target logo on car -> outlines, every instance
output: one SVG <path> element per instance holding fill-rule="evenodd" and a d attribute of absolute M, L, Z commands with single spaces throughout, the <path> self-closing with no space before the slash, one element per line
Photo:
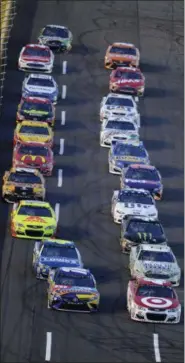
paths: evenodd
<path fill-rule="evenodd" d="M 164 298 L 147 297 L 145 297 L 141 299 L 141 302 L 148 307 L 157 308 L 167 308 L 171 307 L 172 303 L 173 302 L 168 299 Z"/>

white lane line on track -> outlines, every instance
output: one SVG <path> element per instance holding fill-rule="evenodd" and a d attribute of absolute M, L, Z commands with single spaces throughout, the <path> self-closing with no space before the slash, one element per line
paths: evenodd
<path fill-rule="evenodd" d="M 67 61 L 63 61 L 62 69 L 62 73 L 65 75 L 67 72 Z"/>
<path fill-rule="evenodd" d="M 51 332 L 47 332 L 46 337 L 46 348 L 45 357 L 45 361 L 50 361 L 51 357 L 51 353 L 52 341 L 52 334 Z"/>
<path fill-rule="evenodd" d="M 64 85 L 62 87 L 62 99 L 65 99 L 66 97 L 67 91 L 67 87 L 68 86 Z"/>
<path fill-rule="evenodd" d="M 63 155 L 64 151 L 64 139 L 60 139 L 60 145 L 59 154 L 62 155 Z"/>
<path fill-rule="evenodd" d="M 66 119 L 66 111 L 61 111 L 61 125 L 65 125 Z"/>
<path fill-rule="evenodd" d="M 57 224 L 59 220 L 60 208 L 60 203 L 56 203 L 55 208 L 55 216 L 56 214 Z"/>
<path fill-rule="evenodd" d="M 60 169 L 58 171 L 58 187 L 62 187 L 63 183 L 63 171 L 64 170 Z"/>
<path fill-rule="evenodd" d="M 154 332 L 153 337 L 153 343 L 154 347 L 155 359 L 156 362 L 161 362 L 161 359 L 159 347 L 159 338 L 158 334 L 155 334 Z"/>

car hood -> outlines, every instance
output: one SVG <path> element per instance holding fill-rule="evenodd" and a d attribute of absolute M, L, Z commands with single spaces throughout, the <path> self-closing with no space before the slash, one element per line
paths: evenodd
<path fill-rule="evenodd" d="M 161 183 L 159 182 L 151 181 L 141 180 L 125 179 L 125 185 L 133 188 L 144 189 L 150 190 L 159 189 L 161 187 Z"/>
<path fill-rule="evenodd" d="M 128 203 L 118 202 L 116 205 L 116 210 L 120 212 L 121 213 L 131 215 L 145 215 L 152 216 L 157 215 L 157 210 L 155 206 L 153 205 L 144 205 L 137 203 Z"/>
<path fill-rule="evenodd" d="M 43 39 L 47 41 L 61 41 L 63 43 L 67 43 L 69 40 L 69 38 L 63 38 L 55 36 L 41 36 L 40 39 Z"/>
<path fill-rule="evenodd" d="M 22 60 L 30 62 L 39 62 L 37 63 L 41 62 L 44 63 L 48 63 L 50 60 L 50 58 L 46 57 L 48 58 L 44 57 L 39 57 L 33 56 L 29 55 L 31 56 L 22 56 Z"/>
<path fill-rule="evenodd" d="M 132 113 L 134 112 L 135 114 L 135 110 L 134 107 L 122 106 L 109 105 L 105 105 L 104 107 L 104 111 L 111 111 L 116 110 L 117 112 L 119 111 L 121 112 Z"/>
<path fill-rule="evenodd" d="M 16 215 L 16 220 L 20 223 L 22 223 L 26 225 L 31 225 L 36 226 L 34 225 L 39 225 L 47 227 L 47 225 L 55 225 L 56 223 L 55 219 L 51 217 L 36 217 L 32 216 L 18 215 L 17 217 Z"/>
<path fill-rule="evenodd" d="M 55 90 L 54 88 L 48 87 L 38 86 L 30 85 L 26 85 L 25 90 L 29 91 L 30 92 L 39 93 L 37 94 L 41 93 L 52 94 Z"/>
<path fill-rule="evenodd" d="M 104 139 L 108 138 L 112 139 L 114 137 L 119 136 L 117 137 L 121 136 L 126 139 L 130 136 L 134 135 L 135 136 L 134 140 L 135 140 L 137 136 L 139 139 L 139 136 L 137 132 L 136 131 L 128 130 L 124 130 L 110 129 L 106 129 L 101 132 Z"/>
<path fill-rule="evenodd" d="M 115 79 L 112 81 L 118 85 L 118 86 L 123 87 L 121 86 L 136 87 L 140 87 L 144 85 L 144 84 L 143 80 L 139 80 L 127 79 Z"/>
<path fill-rule="evenodd" d="M 36 165 L 41 165 L 49 162 L 50 161 L 48 157 L 41 156 L 25 155 L 18 154 L 16 158 L 18 160 L 25 163 L 25 164 Z"/>
<path fill-rule="evenodd" d="M 137 56 L 131 55 L 121 54 L 117 54 L 109 53 L 108 56 L 109 58 L 117 60 L 125 61 L 129 60 L 128 61 L 132 60 L 136 60 L 137 58 Z"/>
<path fill-rule="evenodd" d="M 161 309 L 169 309 L 176 308 L 179 306 L 179 302 L 177 299 L 173 299 L 154 296 L 155 297 L 147 297 L 135 296 L 134 300 L 137 305 L 148 308 L 156 309 L 156 311 L 159 311 Z"/>
<path fill-rule="evenodd" d="M 138 267 L 145 273 L 148 271 L 152 272 L 150 273 L 164 274 L 164 272 L 170 275 L 172 273 L 176 271 L 177 271 L 177 267 L 176 263 L 161 262 L 151 261 L 138 261 Z"/>
<path fill-rule="evenodd" d="M 141 165 L 142 161 L 144 164 L 146 160 L 146 158 L 128 155 L 116 155 L 113 157 L 116 163 L 116 165 L 120 166 L 124 166 L 124 164 L 134 163 L 138 163 L 138 161 Z"/>
<path fill-rule="evenodd" d="M 78 259 L 73 259 L 61 257 L 40 257 L 40 264 L 42 264 L 51 267 L 49 268 L 64 267 L 80 267 L 80 264 Z"/>

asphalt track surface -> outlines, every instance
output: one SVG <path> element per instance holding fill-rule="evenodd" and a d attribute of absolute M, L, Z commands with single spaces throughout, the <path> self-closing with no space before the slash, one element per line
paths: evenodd
<path fill-rule="evenodd" d="M 54 75 L 61 89 L 63 84 L 67 86 L 66 99 L 58 103 L 55 136 L 55 168 L 53 176 L 47 181 L 48 199 L 54 205 L 60 202 L 60 236 L 76 241 L 86 265 L 91 268 L 97 279 L 101 297 L 100 313 L 94 315 L 52 312 L 46 309 L 46 283 L 36 281 L 31 273 L 32 242 L 11 238 L 9 228 L 10 224 L 9 215 L 11 207 L 0 202 L 1 250 L 1 362 L 41 362 L 45 361 L 46 339 L 46 332 L 52 332 L 51 362 L 155 362 L 153 334 L 158 334 L 161 362 L 183 362 L 183 321 L 178 325 L 160 325 L 135 323 L 130 321 L 125 305 L 125 295 L 128 278 L 128 257 L 120 254 L 119 241 L 120 227 L 113 224 L 110 215 L 110 201 L 113 190 L 119 186 L 119 178 L 108 174 L 107 151 L 99 147 L 99 106 L 102 96 L 108 92 L 108 84 L 109 72 L 103 69 L 103 57 L 108 44 L 114 41 L 128 41 L 133 42 L 140 47 L 142 63 L 141 68 L 145 74 L 147 85 L 145 98 L 141 102 L 141 135 L 150 154 L 152 162 L 160 169 L 164 182 L 164 200 L 158 203 L 160 217 L 177 258 L 183 270 L 183 93 L 183 1 L 74 1 L 32 1 L 19 0 L 17 13 L 9 44 L 9 57 L 5 85 L 3 114 L 1 118 L 0 147 L 0 170 L 1 176 L 7 168 L 11 166 L 13 130 L 15 126 L 16 109 L 21 95 L 22 73 L 17 70 L 17 60 L 20 49 L 25 44 L 35 40 L 41 27 L 48 23 L 57 23 L 69 26 L 74 35 L 74 45 L 70 55 L 56 56 Z M 63 170 L 63 187 L 57 187 L 58 168 Z M 59 155 L 60 138 L 64 139 L 64 155 Z M 66 124 L 61 126 L 61 111 L 66 111 Z M 63 59 L 67 61 L 67 75 L 62 75 Z M 183 277 L 182 286 L 178 289 L 181 300 L 183 299 Z"/>

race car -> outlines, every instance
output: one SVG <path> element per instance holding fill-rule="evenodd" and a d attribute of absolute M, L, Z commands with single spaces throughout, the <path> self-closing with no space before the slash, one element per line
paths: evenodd
<path fill-rule="evenodd" d="M 41 145 L 42 144 L 45 146 L 52 147 L 53 145 L 53 139 L 54 135 L 52 129 L 48 126 L 47 122 L 33 121 L 23 121 L 17 125 L 15 130 L 14 133 L 14 137 L 13 142 L 14 140 L 14 145 L 17 143 L 26 143 L 24 144 L 31 143 L 37 143 Z"/>
<path fill-rule="evenodd" d="M 151 165 L 135 164 L 130 164 L 127 169 L 122 169 L 122 171 L 120 179 L 120 185 L 122 189 L 125 187 L 141 189 L 144 189 L 150 191 L 154 198 L 154 199 L 158 200 L 162 199 L 163 187 L 161 176 L 159 172 L 155 167 Z"/>
<path fill-rule="evenodd" d="M 33 255 L 33 270 L 35 274 L 37 279 L 48 279 L 48 274 L 50 269 L 55 269 L 61 267 L 76 267 L 83 268 L 83 264 L 81 256 L 79 251 L 76 246 L 74 242 L 65 240 L 52 238 L 53 239 L 48 239 L 41 241 L 36 241 L 34 246 Z"/>
<path fill-rule="evenodd" d="M 140 113 L 139 115 L 137 104 L 132 96 L 128 95 L 117 94 L 113 93 L 109 93 L 106 97 L 103 97 L 100 106 L 100 122 L 103 122 L 104 119 L 108 119 L 111 116 L 129 116 L 133 118 L 139 127 L 140 127 Z"/>
<path fill-rule="evenodd" d="M 23 82 L 22 89 L 22 97 L 26 98 L 29 97 L 40 97 L 49 99 L 53 104 L 56 104 L 58 100 L 59 96 L 59 92 L 57 83 L 51 75 L 39 74 L 30 74 L 25 78 Z"/>
<path fill-rule="evenodd" d="M 110 117 L 108 120 L 106 119 L 102 122 L 101 126 L 100 135 L 100 146 L 105 147 L 110 147 L 113 140 L 119 141 L 120 140 L 134 140 L 139 141 L 139 137 L 138 128 L 134 122 L 128 119 L 123 121 L 123 117 L 117 117 L 117 120 L 114 115 L 114 117 Z"/>
<path fill-rule="evenodd" d="M 15 168 L 19 167 L 20 168 L 30 168 L 39 169 L 44 175 L 51 176 L 52 174 L 53 167 L 54 161 L 54 157 L 53 152 L 50 148 L 43 145 L 36 144 L 32 143 L 28 144 L 22 143 L 20 144 L 16 144 L 13 150 L 13 160 L 12 158 L 13 167 Z"/>
<path fill-rule="evenodd" d="M 127 308 L 129 313 L 132 320 L 143 322 L 152 323 L 171 323 L 175 324 L 180 322 L 181 314 L 181 306 L 176 292 L 170 284 L 164 280 L 156 280 L 146 278 L 142 279 L 133 280 L 129 281 L 127 291 Z"/>
<path fill-rule="evenodd" d="M 143 96 L 145 88 L 145 78 L 139 68 L 119 67 L 117 69 L 112 71 L 110 76 L 109 87 L 110 92 L 118 92 L 135 95 L 138 96 Z"/>
<path fill-rule="evenodd" d="M 29 71 L 36 71 L 46 73 L 51 73 L 53 69 L 54 61 L 54 55 L 50 48 L 44 45 L 34 44 L 27 44 L 27 45 L 23 47 L 20 53 L 18 62 L 18 66 L 19 70 L 28 72 Z"/>
<path fill-rule="evenodd" d="M 46 191 L 45 186 L 45 181 L 41 173 L 37 170 L 33 169 L 16 168 L 12 168 L 8 171 L 6 171 L 3 177 L 2 196 L 6 202 L 13 203 L 19 200 L 28 199 L 44 200 Z"/>
<path fill-rule="evenodd" d="M 67 27 L 59 25 L 46 25 L 41 31 L 38 40 L 40 44 L 47 45 L 51 49 L 54 51 L 61 51 L 63 52 L 70 51 L 72 47 L 72 44 L 73 36 L 71 32 Z"/>
<path fill-rule="evenodd" d="M 156 206 L 155 201 L 149 192 L 141 189 L 140 190 L 136 189 L 125 189 L 120 191 L 116 190 L 113 193 L 111 207 L 111 213 L 115 223 L 121 224 L 123 218 L 127 218 L 129 216 L 139 215 L 148 217 L 154 220 L 158 218 L 158 212 Z"/>
<path fill-rule="evenodd" d="M 180 282 L 181 274 L 181 270 L 178 264 L 175 256 L 169 246 L 152 244 L 143 244 L 132 247 L 130 253 L 130 259 L 129 266 L 131 275 L 133 278 L 138 277 L 150 277 L 155 278 L 155 274 L 165 276 L 165 280 L 169 280 L 173 286 L 179 286 Z"/>
<path fill-rule="evenodd" d="M 122 220 L 121 227 L 121 234 L 120 241 L 121 249 L 123 253 L 130 253 L 131 247 L 146 243 L 149 244 L 154 244 L 167 245 L 167 238 L 164 231 L 163 227 L 159 220 L 154 220 L 147 217 L 134 215 Z"/>
<path fill-rule="evenodd" d="M 50 100 L 46 98 L 32 97 L 25 97 L 27 98 L 22 98 L 18 107 L 16 119 L 16 123 L 24 121 L 22 120 L 41 121 L 46 122 L 52 127 L 54 126 L 55 118 L 55 108 L 53 104 Z"/>
<path fill-rule="evenodd" d="M 13 209 L 11 215 L 11 233 L 12 237 L 22 238 L 27 239 L 37 239 L 41 240 L 45 238 L 51 237 L 55 235 L 57 227 L 57 223 L 56 216 L 54 211 L 48 202 L 40 201 L 26 200 L 22 200 L 18 203 L 13 203 Z"/>
<path fill-rule="evenodd" d="M 147 151 L 144 146 L 143 142 L 138 142 L 134 140 L 121 141 L 113 140 L 111 144 L 111 147 L 109 151 L 108 157 L 109 169 L 109 173 L 120 175 L 122 172 L 122 168 L 127 168 L 130 164 L 134 164 L 138 163 L 143 164 L 149 164 L 150 162 L 149 156 Z"/>
<path fill-rule="evenodd" d="M 61 267 L 54 270 L 50 270 L 48 280 L 49 285 L 48 292 L 48 308 L 50 309 L 59 310 L 91 312 L 97 312 L 99 305 L 100 295 L 97 289 L 96 284 L 95 278 L 89 270 L 85 269 L 65 267 Z"/>
<path fill-rule="evenodd" d="M 117 67 L 121 66 L 132 67 L 137 67 L 139 66 L 140 58 L 140 53 L 138 49 L 136 48 L 134 44 L 122 42 L 116 42 L 111 45 L 109 45 L 106 52 L 104 61 L 104 65 L 106 69 L 114 69 Z"/>

